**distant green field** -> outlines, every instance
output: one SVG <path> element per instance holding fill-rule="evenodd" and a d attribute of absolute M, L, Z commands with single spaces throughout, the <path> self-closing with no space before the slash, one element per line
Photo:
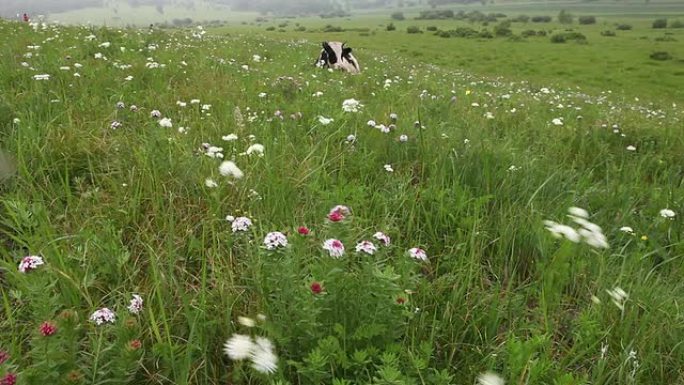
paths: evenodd
<path fill-rule="evenodd" d="M 378 53 L 398 55 L 420 62 L 425 62 L 493 77 L 501 76 L 510 80 L 527 80 L 536 84 L 559 84 L 597 91 L 612 91 L 631 97 L 646 96 L 660 100 L 684 100 L 684 29 L 653 29 L 651 25 L 656 16 L 632 15 L 629 6 L 619 7 L 602 4 L 598 13 L 599 6 L 587 5 L 576 14 L 594 14 L 598 21 L 593 25 L 578 25 L 576 16 L 573 25 L 562 25 L 555 21 L 559 8 L 559 4 L 549 4 L 550 12 L 544 12 L 537 7 L 532 15 L 547 15 L 555 17 L 553 23 L 513 23 L 510 30 L 518 37 L 525 31 L 544 31 L 548 35 L 516 39 L 508 37 L 482 38 L 442 38 L 425 29 L 432 26 L 445 31 L 463 27 L 493 32 L 496 23 L 485 24 L 451 20 L 414 20 L 417 12 L 405 12 L 406 20 L 398 21 L 390 19 L 391 10 L 383 14 L 354 16 L 347 18 L 325 19 L 318 18 L 274 19 L 268 22 L 234 25 L 216 30 L 217 34 L 230 33 L 257 33 L 269 37 L 286 40 L 306 39 L 311 41 L 340 40 L 349 42 L 364 63 Z M 551 44 L 551 36 L 572 30 L 586 36 L 586 44 L 571 43 Z M 684 20 L 684 5 L 667 4 L 652 9 L 660 9 L 655 14 L 664 15 L 671 20 Z M 513 14 L 526 13 L 529 5 L 519 7 L 502 6 L 500 10 Z M 670 53 L 671 60 L 657 61 L 650 58 L 651 54 L 658 51 Z M 326 25 L 344 28 L 345 32 L 322 32 Z M 407 34 L 408 26 L 419 26 L 421 33 Z M 616 30 L 617 24 L 629 24 L 633 30 Z M 385 31 L 391 21 L 396 27 L 395 31 Z M 613 31 L 616 36 L 602 36 L 603 31 Z M 493 12 L 499 7 L 486 7 Z M 303 26 L 307 31 L 296 31 Z"/>

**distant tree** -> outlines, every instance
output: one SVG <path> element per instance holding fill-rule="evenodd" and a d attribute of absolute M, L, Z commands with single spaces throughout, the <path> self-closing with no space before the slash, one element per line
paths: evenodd
<path fill-rule="evenodd" d="M 395 20 L 404 20 L 405 18 L 403 12 L 395 12 L 391 14 L 391 18 Z"/>
<path fill-rule="evenodd" d="M 574 16 L 565 10 L 561 10 L 558 16 L 558 21 L 562 24 L 572 24 Z"/>
<path fill-rule="evenodd" d="M 660 29 L 668 27 L 667 26 L 667 19 L 657 19 L 653 22 L 652 27 L 652 28 L 656 29 Z"/>
<path fill-rule="evenodd" d="M 596 22 L 596 18 L 593 16 L 581 16 L 578 18 L 579 24 L 587 25 L 590 24 L 595 24 Z"/>

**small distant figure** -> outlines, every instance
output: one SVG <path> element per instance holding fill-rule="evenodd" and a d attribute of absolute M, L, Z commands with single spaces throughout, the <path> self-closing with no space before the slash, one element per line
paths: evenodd
<path fill-rule="evenodd" d="M 29 18 L 27 13 L 24 13 L 23 16 L 23 21 L 25 22 L 29 22 Z"/>

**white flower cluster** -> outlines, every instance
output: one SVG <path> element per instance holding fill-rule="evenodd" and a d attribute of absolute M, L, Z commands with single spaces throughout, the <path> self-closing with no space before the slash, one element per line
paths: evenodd
<path fill-rule="evenodd" d="M 608 248 L 609 245 L 605 236 L 602 231 L 601 227 L 587 220 L 589 215 L 586 210 L 576 207 L 572 207 L 568 210 L 571 220 L 580 226 L 576 229 L 570 226 L 561 224 L 548 220 L 544 221 L 547 231 L 548 229 L 555 238 L 565 238 L 575 243 L 584 242 L 595 248 Z"/>
<path fill-rule="evenodd" d="M 252 367 L 258 372 L 267 374 L 274 373 L 277 369 L 277 363 L 278 359 L 274 352 L 273 345 L 270 340 L 264 337 L 257 337 L 253 339 L 249 335 L 235 334 L 224 344 L 224 352 L 231 360 L 238 361 L 249 359 L 252 363 Z"/>
<path fill-rule="evenodd" d="M 271 232 L 266 235 L 263 242 L 267 250 L 274 250 L 281 247 L 287 247 L 288 243 L 287 237 L 283 233 L 275 231 L 277 232 Z"/>

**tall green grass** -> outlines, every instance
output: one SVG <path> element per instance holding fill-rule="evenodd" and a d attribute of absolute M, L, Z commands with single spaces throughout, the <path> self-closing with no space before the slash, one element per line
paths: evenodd
<path fill-rule="evenodd" d="M 14 175 L 2 181 L 0 202 L 2 243 L 0 349 L 11 357 L 0 365 L 0 375 L 17 372 L 20 383 L 107 383 L 440 384 L 473 383 L 480 372 L 495 371 L 510 383 L 682 383 L 684 325 L 678 300 L 682 295 L 682 113 L 675 100 L 650 102 L 603 93 L 585 93 L 547 83 L 481 78 L 432 65 L 358 50 L 363 72 L 356 77 L 312 67 L 319 44 L 239 35 L 196 38 L 189 33 L 31 26 L 6 22 L 1 24 L 0 101 L 0 141 Z M 257 372 L 246 362 L 232 362 L 223 352 L 223 343 L 235 333 L 269 337 L 278 356 L 278 370 L 269 376 Z M 542 220 L 565 222 L 568 207 L 585 207 L 608 238 L 608 250 L 552 238 Z M 272 252 L 262 247 L 263 236 L 274 230 L 287 234 L 289 246 Z M 101 306 L 111 308 L 118 316 L 113 324 L 96 325 L 87 318 Z M 341 239 L 347 250 L 341 259 L 332 259 L 321 246 L 329 238 Z M 222 160 L 232 160 L 245 172 L 243 179 L 226 178 L 218 172 Z M 16 267 L 25 255 L 42 255 L 46 264 L 24 274 Z M 227 216 L 248 216 L 254 224 L 247 232 L 232 233 Z M 352 210 L 340 223 L 327 220 L 329 210 L 340 203 Z M 607 290 L 622 287 L 629 295 L 622 310 L 613 304 Z M 365 239 L 379 246 L 375 255 L 356 253 L 353 246 Z M 135 316 L 126 309 L 134 292 L 144 299 L 143 311 Z M 364 105 L 358 113 L 343 112 L 341 102 L 352 97 Z M 386 134 L 366 123 L 391 124 L 390 113 L 398 114 L 395 130 Z M 406 251 L 415 246 L 427 250 L 428 263 L 409 258 Z M 207 157 L 202 143 L 223 147 L 223 159 Z M 58 326 L 55 335 L 42 336 L 38 327 L 46 320 Z M 264 156 L 242 154 L 254 142 L 265 145 Z M 379 230 L 393 238 L 387 248 L 372 237 Z M 161 127 L 152 109 L 173 121 L 173 128 Z M 239 324 L 239 315 L 258 319 L 255 329 Z M 665 207 L 676 212 L 672 220 L 659 215 Z M 33 80 L 35 74 L 50 74 L 50 80 Z M 218 182 L 214 189 L 204 185 L 208 177 Z M 297 233 L 300 225 L 312 230 L 307 236 Z M 334 119 L 324 126 L 318 116 Z M 222 141 L 233 132 L 238 140 Z M 151 61 L 165 66 L 146 68 Z M 619 230 L 630 225 L 634 234 Z"/>

